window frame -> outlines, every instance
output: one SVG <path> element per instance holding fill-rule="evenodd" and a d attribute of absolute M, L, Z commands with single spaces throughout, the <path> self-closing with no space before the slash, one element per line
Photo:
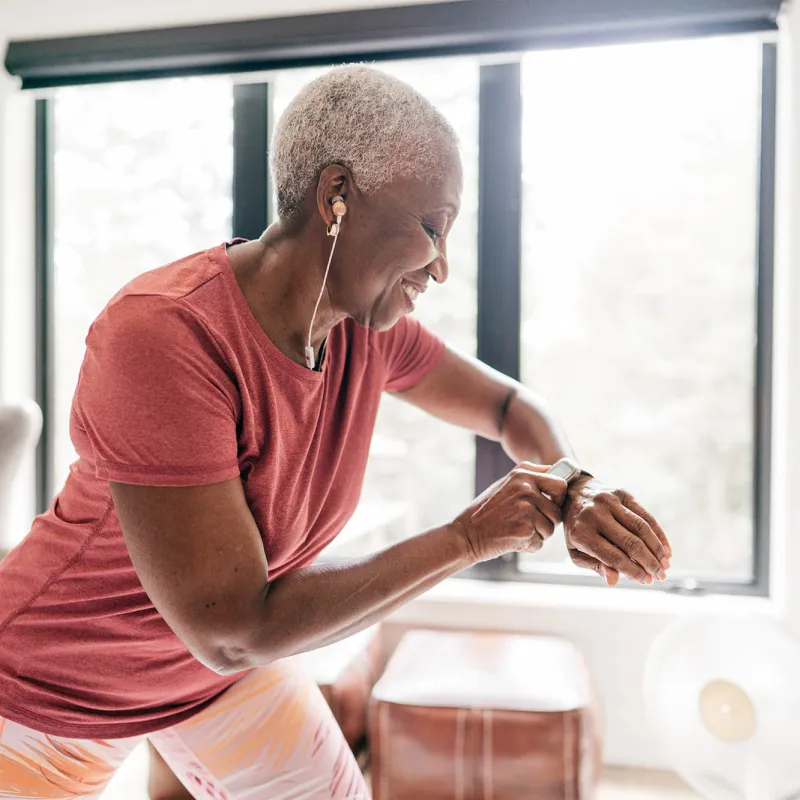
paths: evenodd
<path fill-rule="evenodd" d="M 55 283 L 54 249 L 55 243 L 54 230 L 54 146 L 55 138 L 54 101 L 48 97 L 35 100 L 34 143 L 34 191 L 35 213 L 34 217 L 35 301 L 35 399 L 42 411 L 43 421 L 41 434 L 36 448 L 35 461 L 36 498 L 37 512 L 41 513 L 48 508 L 53 498 L 55 375 L 54 359 L 55 355 L 54 329 L 55 315 L 53 290 Z"/>
<path fill-rule="evenodd" d="M 520 356 L 522 145 L 521 131 L 522 109 L 520 55 L 509 55 L 480 66 L 479 127 L 478 317 L 477 322 L 478 357 L 511 377 L 520 378 Z M 746 582 L 694 579 L 669 581 L 659 589 L 682 593 L 717 593 L 766 596 L 769 592 L 773 337 L 777 99 L 777 44 L 766 41 L 762 46 L 762 82 L 757 221 L 757 295 L 755 368 L 753 578 Z M 48 508 L 53 498 L 54 402 L 54 320 L 53 305 L 54 267 L 54 98 L 37 98 L 35 108 L 35 241 L 36 399 L 43 411 L 44 425 L 36 456 L 36 498 L 39 512 Z M 270 88 L 268 82 L 237 83 L 234 89 L 234 137 L 233 237 L 256 238 L 271 220 L 272 208 L 267 153 L 270 124 Z M 597 585 L 598 577 L 519 570 L 516 553 L 466 571 L 465 577 L 574 585 Z M 477 494 L 506 473 L 512 464 L 498 444 L 476 437 L 475 488 Z M 392 52 L 378 56 L 384 59 L 405 57 L 403 53 Z M 409 55 L 444 55 L 433 51 Z"/>

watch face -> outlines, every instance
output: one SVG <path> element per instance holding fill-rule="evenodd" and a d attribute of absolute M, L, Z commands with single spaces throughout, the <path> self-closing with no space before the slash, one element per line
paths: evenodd
<path fill-rule="evenodd" d="M 549 474 L 562 478 L 567 481 L 577 473 L 578 469 L 577 465 L 567 459 L 562 459 L 552 466 L 548 471 Z"/>

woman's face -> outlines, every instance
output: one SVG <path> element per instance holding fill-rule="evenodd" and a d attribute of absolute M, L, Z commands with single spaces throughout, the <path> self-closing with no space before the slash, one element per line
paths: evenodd
<path fill-rule="evenodd" d="M 442 179 L 433 184 L 411 179 L 398 179 L 370 196 L 352 192 L 347 199 L 348 212 L 342 225 L 336 259 L 341 268 L 331 274 L 331 291 L 334 305 L 361 324 L 379 331 L 391 328 L 403 315 L 412 312 L 418 295 L 430 287 L 430 279 L 442 284 L 448 277 L 446 241 L 460 207 L 462 182 L 460 162 L 454 156 Z"/>

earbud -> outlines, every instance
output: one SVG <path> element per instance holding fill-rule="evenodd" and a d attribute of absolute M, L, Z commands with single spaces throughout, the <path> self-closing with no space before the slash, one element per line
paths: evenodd
<path fill-rule="evenodd" d="M 331 200 L 333 213 L 336 215 L 336 222 L 329 227 L 327 232 L 329 236 L 336 236 L 339 231 L 342 219 L 347 213 L 347 207 L 342 196 L 337 195 Z"/>

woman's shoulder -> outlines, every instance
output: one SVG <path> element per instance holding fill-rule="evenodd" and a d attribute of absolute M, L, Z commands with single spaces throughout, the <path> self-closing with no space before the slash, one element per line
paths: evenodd
<path fill-rule="evenodd" d="M 91 325 L 86 341 L 87 353 L 100 350 L 113 352 L 121 348 L 126 350 L 135 349 L 145 356 L 156 356 L 165 349 L 185 348 L 189 344 L 210 341 L 214 339 L 203 317 L 192 306 L 160 294 L 120 293 L 112 299 Z"/>
<path fill-rule="evenodd" d="M 114 295 L 90 327 L 87 345 L 99 336 L 107 340 L 119 339 L 140 343 L 161 341 L 173 344 L 185 339 L 207 338 L 216 326 L 209 310 L 221 306 L 220 299 L 227 291 L 222 267 L 215 255 L 216 248 L 188 256 L 137 276 Z"/>
<path fill-rule="evenodd" d="M 224 283 L 225 255 L 225 244 L 194 253 L 142 273 L 128 283 L 112 298 L 112 302 L 117 298 L 129 296 L 157 296 L 173 300 L 186 299 L 211 282 Z"/>

